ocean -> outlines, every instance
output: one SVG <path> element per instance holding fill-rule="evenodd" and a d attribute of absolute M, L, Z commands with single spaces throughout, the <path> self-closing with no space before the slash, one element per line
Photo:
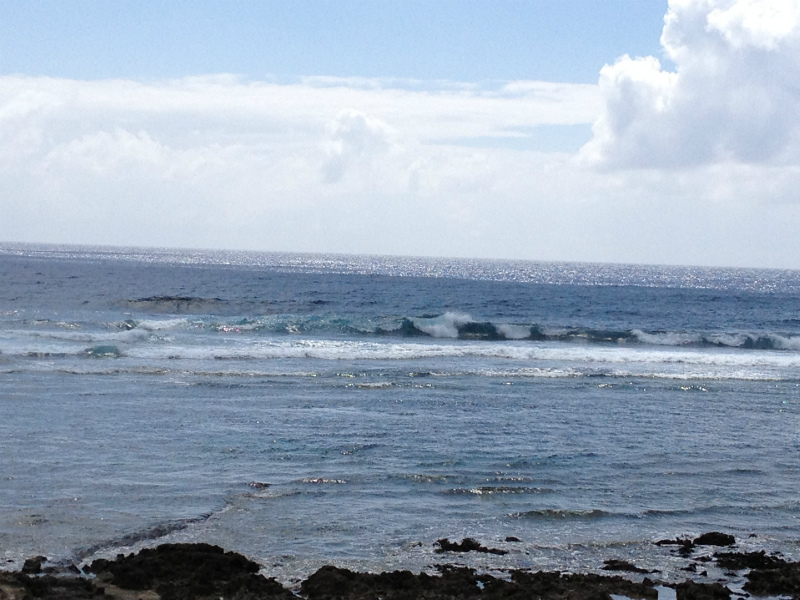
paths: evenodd
<path fill-rule="evenodd" d="M 506 555 L 464 554 L 446 560 L 491 571 L 512 568 L 598 571 L 606 558 L 621 558 L 661 572 L 663 579 L 685 580 L 686 559 L 654 541 L 718 530 L 736 535 L 742 549 L 764 549 L 800 559 L 800 271 L 709 268 L 2 244 L 0 252 L 0 552 L 4 569 L 19 568 L 26 557 L 42 554 L 65 565 L 171 541 L 205 541 L 247 554 L 282 582 L 296 582 L 326 563 L 366 570 L 428 570 L 446 558 L 434 551 L 436 539 L 472 537 Z"/>

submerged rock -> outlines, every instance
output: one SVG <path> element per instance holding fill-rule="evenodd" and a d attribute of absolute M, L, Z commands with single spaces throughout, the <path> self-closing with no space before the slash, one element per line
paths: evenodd
<path fill-rule="evenodd" d="M 118 358 L 122 356 L 122 354 L 118 347 L 113 345 L 100 345 L 95 347 L 87 348 L 84 352 L 85 355 L 91 358 Z"/>
<path fill-rule="evenodd" d="M 677 538 L 675 539 L 663 539 L 655 542 L 655 545 L 661 546 L 668 545 L 675 545 L 679 546 L 677 551 L 683 556 L 688 556 L 692 554 L 694 550 L 694 545 L 693 540 Z"/>
<path fill-rule="evenodd" d="M 446 538 L 441 538 L 435 543 L 440 547 L 435 550 L 436 553 L 453 552 L 465 553 L 474 551 L 475 552 L 503 555 L 509 553 L 504 550 L 484 547 L 476 540 L 472 538 L 465 538 L 459 543 L 451 542 Z"/>
<path fill-rule="evenodd" d="M 623 560 L 613 559 L 604 560 L 604 565 L 603 570 L 612 571 L 619 571 L 641 573 L 649 573 L 648 570 L 637 567 L 631 563 Z"/>

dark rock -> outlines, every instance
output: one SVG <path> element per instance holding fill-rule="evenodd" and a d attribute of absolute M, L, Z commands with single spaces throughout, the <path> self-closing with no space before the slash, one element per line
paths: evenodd
<path fill-rule="evenodd" d="M 273 579 L 268 579 L 258 574 L 259 565 L 239 554 L 225 551 L 220 547 L 202 544 L 165 544 L 153 549 L 145 549 L 135 555 L 121 556 L 114 561 L 99 559 L 91 562 L 90 571 L 100 576 L 108 573 L 114 586 L 134 590 L 155 590 L 163 600 L 188 600 L 196 598 L 215 598 L 222 597 L 240 600 L 252 598 L 293 598 L 292 594 Z"/>
<path fill-rule="evenodd" d="M 620 571 L 640 573 L 649 573 L 648 570 L 637 567 L 631 563 L 623 560 L 613 559 L 605 560 L 603 570 L 614 571 Z"/>
<path fill-rule="evenodd" d="M 699 546 L 730 546 L 735 544 L 735 537 L 731 535 L 718 532 L 708 532 L 693 540 L 694 545 Z"/>
<path fill-rule="evenodd" d="M 42 572 L 42 563 L 47 561 L 47 558 L 43 556 L 36 556 L 38 557 L 29 558 L 25 560 L 21 572 L 25 574 L 37 574 Z"/>
<path fill-rule="evenodd" d="M 676 538 L 675 540 L 667 539 L 660 540 L 654 543 L 659 546 L 670 545 L 675 545 L 679 546 L 678 551 L 682 556 L 688 556 L 692 554 L 694 550 L 694 544 L 693 540 Z"/>
<path fill-rule="evenodd" d="M 518 585 L 521 594 L 506 597 L 530 598 L 535 597 L 557 600 L 598 600 L 602 598 L 609 600 L 611 594 L 626 596 L 630 598 L 642 600 L 656 600 L 658 595 L 657 591 L 648 585 L 632 582 L 620 576 L 607 576 L 591 574 L 566 574 L 542 572 L 532 573 L 513 571 L 511 575 L 512 583 Z"/>
<path fill-rule="evenodd" d="M 791 596 L 795 598 L 800 598 L 800 562 L 793 562 L 767 568 L 753 569 L 747 575 L 748 582 L 744 584 L 743 589 L 757 596 Z"/>
<path fill-rule="evenodd" d="M 715 553 L 714 556 L 718 565 L 722 568 L 729 569 L 734 571 L 746 569 L 773 569 L 782 567 L 788 564 L 785 560 L 777 557 L 769 556 L 763 550 L 759 552 L 743 553 Z"/>
<path fill-rule="evenodd" d="M 435 550 L 436 553 L 453 552 L 465 553 L 473 551 L 498 555 L 506 555 L 508 552 L 504 550 L 484 547 L 476 540 L 472 538 L 465 538 L 459 543 L 451 542 L 446 538 L 441 538 L 435 543 L 440 547 Z"/>
<path fill-rule="evenodd" d="M 464 568 L 443 567 L 441 577 L 435 577 L 425 574 L 416 575 L 406 571 L 397 571 L 390 573 L 373 574 L 353 572 L 347 569 L 330 566 L 324 566 L 305 580 L 301 585 L 301 593 L 310 600 L 354 599 L 364 598 L 407 599 L 428 597 L 433 598 L 467 598 L 481 595 L 481 590 L 478 586 L 478 580 L 473 570 Z"/>
<path fill-rule="evenodd" d="M 301 594 L 311 600 L 353 600 L 382 598 L 386 600 L 442 600 L 479 598 L 483 600 L 521 600 L 531 598 L 540 598 L 550 600 L 610 600 L 610 594 L 618 594 L 637 599 L 657 600 L 657 591 L 651 587 L 631 582 L 618 576 L 611 577 L 596 575 L 563 575 L 559 573 L 531 573 L 512 571 L 510 581 L 495 578 L 489 575 L 477 575 L 474 569 L 443 565 L 436 568 L 441 572 L 439 577 L 423 574 L 416 575 L 406 571 L 379 574 L 355 573 L 346 569 L 328 566 L 322 568 L 308 578 L 301 586 Z"/>
<path fill-rule="evenodd" d="M 679 545 L 692 544 L 691 540 L 683 540 L 679 538 L 674 539 L 661 539 L 653 543 L 658 546 L 671 545 Z"/>
<path fill-rule="evenodd" d="M 97 588 L 88 580 L 75 577 L 55 577 L 51 575 L 47 575 L 32 577 L 22 573 L 0 573 L 0 584 L 11 594 L 5 594 L 0 588 L 0 597 L 53 600 L 96 600 Z"/>
<path fill-rule="evenodd" d="M 732 592 L 726 587 L 718 583 L 712 583 L 708 584 L 702 583 L 698 583 L 688 580 L 675 586 L 676 592 L 676 600 L 729 600 Z"/>
<path fill-rule="evenodd" d="M 265 482 L 251 481 L 248 485 L 253 488 L 258 489 L 264 489 L 269 488 L 271 484 L 267 482 Z"/>
<path fill-rule="evenodd" d="M 507 536 L 505 539 L 506 542 L 518 543 L 522 541 L 521 539 L 514 536 Z"/>

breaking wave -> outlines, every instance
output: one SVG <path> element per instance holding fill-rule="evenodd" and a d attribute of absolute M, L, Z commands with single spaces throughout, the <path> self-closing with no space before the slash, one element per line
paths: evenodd
<path fill-rule="evenodd" d="M 450 340 L 562 342 L 581 344 L 659 346 L 697 348 L 732 348 L 736 349 L 800 351 L 800 334 L 789 332 L 740 332 L 664 331 L 636 328 L 625 330 L 588 328 L 579 326 L 553 327 L 537 323 L 512 323 L 474 320 L 470 315 L 459 312 L 447 312 L 440 314 L 411 317 L 389 317 L 353 319 L 336 315 L 273 315 L 250 318 L 244 317 L 222 320 L 180 317 L 165 319 L 128 320 L 115 324 L 116 328 L 124 330 L 128 335 L 160 333 L 180 329 L 195 329 L 224 334 L 315 334 L 423 338 Z M 98 336 L 85 333 L 44 332 L 39 331 L 39 335 L 68 339 L 97 339 Z M 157 299 L 158 306 L 187 303 L 181 312 L 190 312 L 187 307 L 199 306 L 199 299 Z M 129 302 L 150 303 L 155 299 L 143 299 Z M 217 302 L 214 298 L 203 302 Z"/>

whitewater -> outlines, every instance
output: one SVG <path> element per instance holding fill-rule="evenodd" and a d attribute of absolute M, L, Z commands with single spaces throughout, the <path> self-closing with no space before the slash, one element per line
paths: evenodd
<path fill-rule="evenodd" d="M 796 483 L 800 469 L 800 272 L 736 269 L 87 247 L 0 244 L 0 552 L 6 568 L 20 567 L 25 557 L 43 553 L 55 560 L 76 563 L 166 541 L 206 541 L 245 553 L 283 581 L 297 581 L 326 562 L 361 569 L 432 569 L 435 539 L 472 536 L 509 554 L 462 558 L 484 569 L 523 568 L 598 570 L 609 553 L 682 580 L 680 559 L 652 541 L 720 529 L 736 535 L 745 547 L 797 555 L 800 545 Z"/>

